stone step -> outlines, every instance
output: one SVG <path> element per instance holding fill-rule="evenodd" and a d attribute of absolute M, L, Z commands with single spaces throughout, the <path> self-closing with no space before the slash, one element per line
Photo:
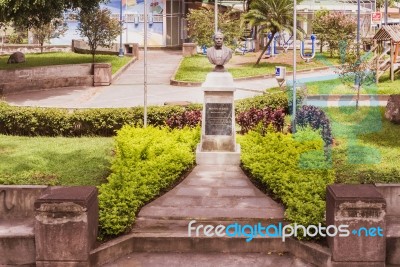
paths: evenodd
<path fill-rule="evenodd" d="M 235 253 L 219 253 L 215 252 L 201 253 L 140 253 L 136 252 L 128 255 L 112 263 L 104 265 L 104 267 L 118 267 L 147 266 L 155 267 L 174 266 L 178 267 L 183 266 L 210 267 L 220 266 L 241 267 L 245 266 L 262 267 L 290 266 L 295 267 L 312 267 L 313 265 L 305 262 L 287 253 Z"/>
<path fill-rule="evenodd" d="M 279 238 L 267 238 L 257 237 L 246 243 L 246 237 L 207 237 L 201 236 L 197 237 L 193 236 L 189 237 L 187 232 L 182 232 L 178 231 L 173 233 L 169 232 L 161 232 L 153 233 L 149 232 L 143 233 L 131 233 L 104 244 L 100 246 L 91 252 L 91 263 L 95 266 L 99 266 L 122 257 L 128 254 L 135 252 L 170 253 L 213 253 L 217 252 L 224 253 L 264 253 L 273 252 L 280 253 L 287 252 L 287 248 L 284 242 Z"/>
<path fill-rule="evenodd" d="M 211 225 L 215 227 L 221 225 L 228 226 L 228 225 L 237 223 L 243 225 L 249 224 L 250 225 L 258 225 L 259 222 L 263 227 L 265 227 L 271 224 L 277 225 L 282 222 L 282 226 L 288 224 L 283 219 L 251 218 L 220 218 L 216 219 L 208 218 L 183 218 L 179 219 L 175 217 L 171 218 L 156 218 L 138 217 L 134 227 L 131 232 L 140 233 L 154 233 L 159 232 L 170 233 L 179 232 L 184 233 L 188 233 L 188 226 L 191 221 L 196 221 L 192 225 L 192 227 L 196 227 L 200 225 Z"/>
<path fill-rule="evenodd" d="M 11 265 L 15 266 L 18 265 L 28 265 L 35 264 L 36 261 L 35 256 L 35 247 L 34 224 L 34 220 L 14 220 L 12 221 L 2 221 L 0 227 L 0 266 L 4 266 Z"/>

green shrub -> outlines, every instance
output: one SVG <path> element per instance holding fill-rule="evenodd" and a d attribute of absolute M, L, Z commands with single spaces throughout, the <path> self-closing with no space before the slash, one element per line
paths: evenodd
<path fill-rule="evenodd" d="M 315 130 L 320 130 L 321 134 L 326 146 L 333 144 L 333 139 L 330 122 L 329 118 L 326 115 L 323 110 L 317 107 L 310 105 L 304 105 L 296 114 L 296 124 L 302 127 L 310 126 Z"/>
<path fill-rule="evenodd" d="M 66 109 L 50 108 L 17 107 L 11 106 L 4 102 L 0 102 L 0 134 L 30 136 L 81 136 L 86 135 L 109 136 L 115 135 L 115 132 L 120 129 L 126 124 L 133 125 L 143 125 L 143 107 L 125 108 L 100 108 L 70 111 Z M 164 126 L 166 120 L 175 114 L 182 113 L 186 108 L 178 106 L 153 106 L 148 108 L 148 124 L 155 126 Z M 197 106 L 189 106 L 188 110 L 195 109 Z"/>
<path fill-rule="evenodd" d="M 127 230 L 133 223 L 137 212 L 144 204 L 152 199 L 159 194 L 161 190 L 169 186 L 180 177 L 183 171 L 184 171 L 194 164 L 195 159 L 193 151 L 200 138 L 200 132 L 199 128 L 191 129 L 186 128 L 182 130 L 171 130 L 167 128 L 158 129 L 153 127 L 141 128 L 137 128 L 130 126 L 125 126 L 119 131 L 116 137 L 116 157 L 112 164 L 111 169 L 112 173 L 108 178 L 108 183 L 101 185 L 99 189 L 99 202 L 100 212 L 99 216 L 100 228 L 100 235 L 104 236 L 117 235 Z"/>
<path fill-rule="evenodd" d="M 319 133 L 315 132 L 310 129 L 304 129 L 299 131 L 295 135 L 271 132 L 263 136 L 255 132 L 251 132 L 238 138 L 242 148 L 242 153 L 241 158 L 243 167 L 270 189 L 283 203 L 286 207 L 285 215 L 286 219 L 293 223 L 301 224 L 305 226 L 312 225 L 316 225 L 323 222 L 325 209 L 325 194 L 326 186 L 334 182 L 334 172 L 329 169 L 329 165 L 325 157 L 323 148 L 324 143 Z"/>
<path fill-rule="evenodd" d="M 290 113 L 292 109 L 292 101 L 291 92 L 285 91 L 278 92 L 268 93 L 268 92 L 262 95 L 236 101 L 235 105 L 236 113 L 244 112 L 250 110 L 251 108 L 262 109 L 266 107 L 271 107 L 269 108 L 275 109 L 282 108 L 286 114 Z M 297 94 L 297 106 L 301 106 L 302 101 L 303 97 L 301 94 Z"/>

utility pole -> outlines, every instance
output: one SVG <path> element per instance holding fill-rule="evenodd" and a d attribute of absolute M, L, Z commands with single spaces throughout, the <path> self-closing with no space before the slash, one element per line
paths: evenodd
<path fill-rule="evenodd" d="M 144 0 L 144 123 L 143 125 L 146 129 L 147 125 L 147 30 L 148 24 L 147 26 L 148 20 L 147 18 L 148 14 L 147 0 Z"/>
<path fill-rule="evenodd" d="M 293 102 L 292 100 L 293 104 L 292 111 L 293 109 L 292 116 L 292 133 L 296 132 L 296 105 L 296 66 L 297 68 L 296 61 L 296 51 L 297 31 L 296 33 L 297 25 L 297 20 L 296 22 L 297 16 L 297 4 L 296 0 L 294 0 L 293 20 Z"/>
<path fill-rule="evenodd" d="M 123 25 L 122 16 L 123 18 L 122 13 L 123 6 L 122 1 L 122 0 L 120 0 L 120 24 L 121 30 L 120 37 L 119 54 L 119 55 L 117 56 L 122 57 L 124 56 L 124 52 L 122 46 L 122 31 Z"/>

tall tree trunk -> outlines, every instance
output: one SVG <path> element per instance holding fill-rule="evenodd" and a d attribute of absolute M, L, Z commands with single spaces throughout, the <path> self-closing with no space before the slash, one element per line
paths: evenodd
<path fill-rule="evenodd" d="M 265 47 L 264 47 L 257 60 L 256 65 L 258 65 L 262 57 L 268 48 L 268 47 L 272 42 L 272 41 L 274 38 L 276 32 L 272 32 L 272 35 Z"/>
<path fill-rule="evenodd" d="M 40 50 L 41 52 L 39 53 L 43 53 L 43 42 L 40 42 Z"/>
<path fill-rule="evenodd" d="M 96 52 L 92 51 L 92 62 L 95 63 L 95 53 Z"/>

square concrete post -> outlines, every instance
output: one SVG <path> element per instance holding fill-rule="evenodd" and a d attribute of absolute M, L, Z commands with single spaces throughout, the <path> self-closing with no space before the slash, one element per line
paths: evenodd
<path fill-rule="evenodd" d="M 97 191 L 96 187 L 90 186 L 78 186 L 74 187 L 57 187 L 49 189 L 38 199 L 34 202 L 36 211 L 35 222 L 36 266 L 90 266 L 89 259 L 90 252 L 96 241 L 98 225 L 98 206 Z"/>
<path fill-rule="evenodd" d="M 329 246 L 332 252 L 332 266 L 355 267 L 372 267 L 385 266 L 386 246 L 386 226 L 385 222 L 386 208 L 385 200 L 373 185 L 357 185 L 335 184 L 327 187 L 327 198 L 326 219 L 328 227 L 333 225 L 340 229 L 340 225 L 347 225 L 349 236 L 342 236 L 336 235 L 331 237 L 327 237 Z"/>
<path fill-rule="evenodd" d="M 183 57 L 189 57 L 197 54 L 197 44 L 195 43 L 183 43 L 182 49 L 182 53 Z"/>
<path fill-rule="evenodd" d="M 95 63 L 93 64 L 94 78 L 94 86 L 108 86 L 110 85 L 112 81 L 112 77 L 111 64 L 109 63 Z"/>

